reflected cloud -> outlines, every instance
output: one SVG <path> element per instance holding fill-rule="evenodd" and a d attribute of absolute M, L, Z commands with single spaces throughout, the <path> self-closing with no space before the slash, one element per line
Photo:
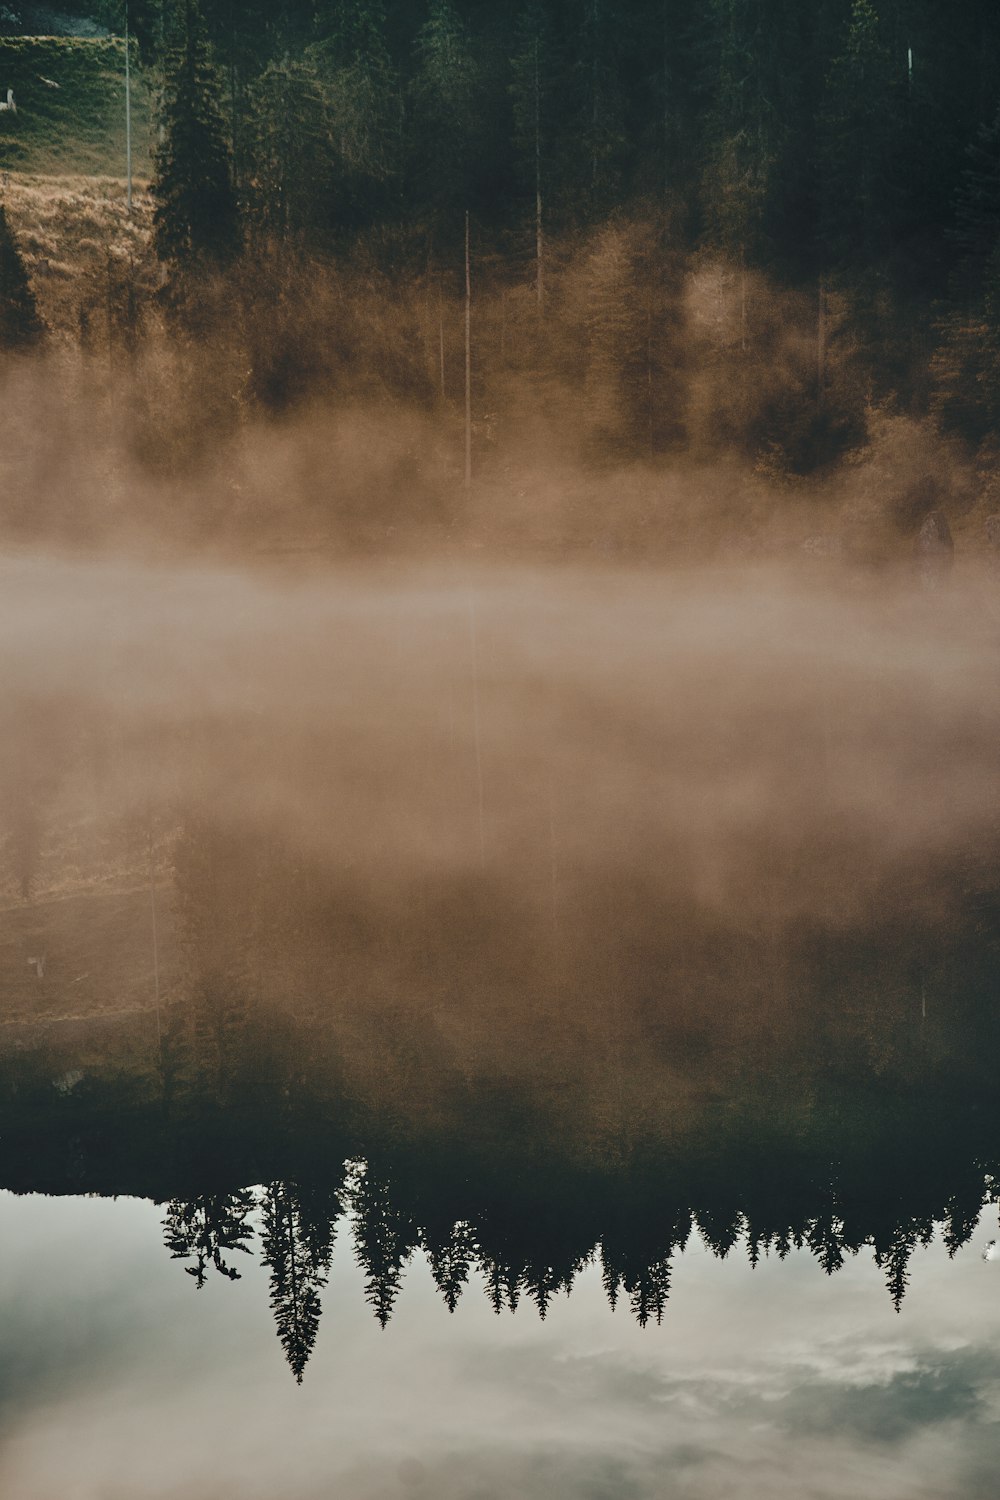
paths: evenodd
<path fill-rule="evenodd" d="M 888 1324 L 848 1338 L 837 1332 L 844 1318 L 863 1318 L 878 1270 L 858 1266 L 837 1297 L 772 1299 L 777 1286 L 695 1250 L 683 1257 L 683 1278 L 698 1307 L 653 1334 L 601 1307 L 599 1277 L 592 1268 L 540 1337 L 537 1323 L 494 1319 L 480 1285 L 444 1324 L 427 1262 L 414 1263 L 406 1309 L 384 1335 L 363 1313 L 358 1293 L 362 1274 L 345 1258 L 329 1292 L 336 1336 L 319 1345 L 308 1382 L 299 1388 L 282 1375 L 268 1329 L 247 1316 L 231 1287 L 181 1296 L 168 1263 L 131 1264 L 132 1285 L 146 1288 L 158 1320 L 173 1325 L 150 1362 L 124 1324 L 108 1324 L 119 1358 L 79 1372 L 73 1388 L 43 1381 L 12 1414 L 0 1445 L 0 1482 L 4 1494 L 86 1500 L 218 1500 L 235 1492 L 248 1499 L 321 1500 L 332 1492 L 341 1500 L 467 1500 L 473 1495 L 534 1500 L 658 1500 L 665 1488 L 686 1500 L 710 1500 L 724 1489 L 748 1500 L 809 1494 L 819 1500 L 900 1500 L 946 1493 L 981 1500 L 988 1452 L 995 1449 L 1000 1361 L 994 1350 L 996 1311 L 978 1304 L 980 1261 L 971 1255 L 947 1272 L 966 1287 L 956 1334 L 975 1334 L 961 1348 L 940 1349 L 923 1338 L 920 1317 L 887 1339 Z M 762 1298 L 762 1325 L 778 1337 L 757 1343 L 739 1316 L 748 1296 Z M 73 1202 L 64 1204 L 67 1260 L 74 1254 Z M 8 1248 L 18 1253 L 15 1216 L 8 1219 Z M 819 1351 L 811 1366 L 802 1357 L 803 1344 Z M 100 1205 L 110 1228 L 117 1205 Z M 250 1266 L 247 1289 L 264 1272 Z M 928 1252 L 945 1271 L 943 1251 Z"/>

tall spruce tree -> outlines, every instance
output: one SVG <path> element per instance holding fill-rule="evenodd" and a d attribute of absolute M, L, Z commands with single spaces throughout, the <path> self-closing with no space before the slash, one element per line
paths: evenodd
<path fill-rule="evenodd" d="M 256 109 L 249 153 L 255 225 L 276 240 L 310 240 L 329 224 L 335 183 L 335 162 L 330 112 L 316 68 L 305 62 L 272 63 L 256 83 Z"/>
<path fill-rule="evenodd" d="M 1000 240 L 1000 110 L 989 125 L 982 127 L 967 154 L 967 162 L 956 197 L 955 210 L 956 227 L 954 237 L 960 247 L 962 259 L 956 271 L 953 292 L 975 300 L 983 285 L 985 274 Z"/>
<path fill-rule="evenodd" d="M 534 199 L 534 253 L 536 301 L 539 312 L 543 309 L 545 282 L 545 232 L 548 186 L 555 174 L 553 160 L 555 73 L 555 43 L 550 15 L 539 0 L 529 0 L 518 16 L 515 27 L 516 50 L 511 59 L 511 95 L 513 107 L 514 145 L 522 190 L 526 187 Z"/>
<path fill-rule="evenodd" d="M 701 187 L 708 242 L 742 267 L 759 259 L 774 162 L 777 128 L 771 96 L 765 82 L 766 40 L 761 6 L 738 0 L 711 0 L 705 17 L 710 97 L 706 123 L 706 160 Z"/>
<path fill-rule="evenodd" d="M 877 12 L 870 0 L 854 0 L 844 46 L 834 59 L 829 74 L 823 121 L 823 232 L 829 260 L 834 266 L 868 268 L 882 261 L 891 244 L 896 183 L 893 168 L 899 128 L 899 85 Z"/>
<path fill-rule="evenodd" d="M 7 217 L 5 205 L 0 201 L 0 349 L 25 349 L 34 346 L 42 336 L 43 328 L 22 256 Z"/>
<path fill-rule="evenodd" d="M 173 43 L 166 57 L 161 122 L 164 139 L 156 155 L 152 192 L 154 200 L 154 241 L 158 256 L 175 274 L 224 266 L 237 253 L 240 243 L 240 224 L 237 200 L 232 180 L 230 146 L 221 100 L 221 82 L 215 67 L 199 0 L 180 0 L 174 18 Z"/>
<path fill-rule="evenodd" d="M 578 21 L 582 46 L 577 62 L 577 116 L 581 150 L 580 154 L 582 202 L 592 215 L 609 209 L 617 196 L 621 183 L 625 141 L 623 104 L 620 74 L 621 35 L 629 18 L 624 8 L 612 6 L 608 0 L 582 0 L 582 11 Z"/>
<path fill-rule="evenodd" d="M 473 192 L 481 125 L 480 100 L 481 76 L 468 31 L 451 0 L 431 0 L 428 17 L 416 40 L 417 70 L 413 81 L 414 145 L 413 176 L 424 205 L 439 222 L 455 225 L 462 210 L 468 206 Z"/>
<path fill-rule="evenodd" d="M 410 1218 L 394 1204 L 387 1184 L 375 1176 L 369 1166 L 353 1192 L 355 1256 L 365 1275 L 365 1295 L 381 1327 L 387 1326 L 402 1284 L 403 1269 L 411 1257 L 418 1240 L 417 1228 Z"/>
<path fill-rule="evenodd" d="M 300 1190 L 293 1184 L 276 1182 L 269 1185 L 263 1198 L 262 1263 L 270 1269 L 270 1302 L 282 1348 L 296 1381 L 300 1384 L 317 1336 L 321 1314 L 320 1292 L 326 1286 L 332 1252 L 333 1228 L 329 1214 L 311 1215 Z"/>
<path fill-rule="evenodd" d="M 934 406 L 945 425 L 977 443 L 1000 431 L 1000 111 L 990 126 L 984 126 L 968 153 L 968 163 L 956 198 L 956 237 L 962 256 L 953 274 L 949 300 L 939 327 L 941 341 L 932 363 L 935 387 Z"/>
<path fill-rule="evenodd" d="M 341 168 L 343 201 L 338 214 L 364 224 L 386 203 L 386 187 L 398 173 L 401 143 L 401 101 L 399 85 L 386 43 L 384 6 L 377 0 L 329 0 L 317 10 L 317 41 L 309 52 L 327 88 L 331 120 Z"/>

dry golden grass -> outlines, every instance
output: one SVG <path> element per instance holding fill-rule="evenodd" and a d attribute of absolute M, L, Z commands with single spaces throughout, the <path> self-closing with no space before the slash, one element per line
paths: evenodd
<path fill-rule="evenodd" d="M 147 285 L 155 275 L 155 261 L 151 247 L 152 203 L 145 181 L 134 185 L 132 212 L 128 211 L 125 179 L 71 175 L 51 176 L 13 172 L 4 174 L 3 197 L 31 278 L 41 315 L 54 334 L 75 338 L 80 325 L 81 309 L 98 307 L 105 294 L 110 263 L 112 277 L 122 277 L 132 265 L 138 283 Z"/>

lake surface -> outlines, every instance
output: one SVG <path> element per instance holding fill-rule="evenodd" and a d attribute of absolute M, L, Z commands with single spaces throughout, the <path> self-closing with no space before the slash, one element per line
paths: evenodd
<path fill-rule="evenodd" d="M 80 569 L 52 565 L 75 618 L 38 606 L 38 570 L 17 564 L 6 583 L 35 626 L 3 637 L 0 660 L 16 711 L 1 723 L 0 1299 L 4 1334 L 0 1492 L 13 1500 L 215 1500 L 221 1497 L 656 1500 L 665 1497 L 992 1497 L 1000 1435 L 1000 1264 L 983 1256 L 999 1233 L 1000 1145 L 996 619 L 961 596 L 824 595 L 763 581 L 497 578 L 473 590 L 437 578 L 315 585 Z"/>
<path fill-rule="evenodd" d="M 696 1239 L 677 1260 L 671 1299 L 662 1324 L 641 1329 L 623 1306 L 610 1311 L 596 1267 L 583 1271 L 570 1299 L 556 1297 L 543 1325 L 530 1305 L 496 1317 L 478 1275 L 449 1316 L 423 1254 L 410 1263 L 398 1307 L 384 1332 L 366 1307 L 364 1278 L 345 1236 L 333 1260 L 320 1334 L 301 1388 L 290 1376 L 269 1316 L 267 1275 L 249 1259 L 239 1282 L 211 1281 L 200 1291 L 159 1248 L 161 1209 L 135 1199 L 5 1197 L 0 1208 L 5 1253 L 0 1281 L 6 1366 L 0 1485 L 11 1496 L 292 1496 L 600 1496 L 719 1495 L 992 1496 L 1000 1414 L 1000 1308 L 994 1267 L 969 1248 L 950 1261 L 940 1242 L 917 1252 L 905 1308 L 897 1317 L 869 1253 L 828 1279 L 806 1249 L 750 1268 L 741 1252 L 720 1261 Z"/>
<path fill-rule="evenodd" d="M 627 1105 L 640 1087 L 620 1046 L 602 1048 L 611 1087 L 592 1089 L 593 1039 L 573 1072 L 570 1040 L 542 1066 L 475 1078 L 418 1054 L 415 1035 L 370 1040 L 369 1074 L 297 1027 L 245 1015 L 213 1030 L 195 1016 L 184 1060 L 144 1075 L 137 1069 L 135 1023 L 104 1022 L 103 1063 L 67 1070 L 60 1046 L 28 1046 L 5 1062 L 0 1167 L 4 1175 L 0 1284 L 5 1356 L 0 1491 L 19 1497 L 248 1496 L 644 1497 L 648 1495 L 992 1496 L 1000 1421 L 1000 1264 L 982 1258 L 997 1230 L 1000 1136 L 996 1123 L 996 1013 L 950 995 L 947 1044 L 923 994 L 915 1014 L 865 1017 L 875 1049 L 854 1014 L 823 1024 L 822 1045 L 785 1047 L 771 1066 L 736 1062 L 730 1043 L 674 1037 L 681 1063 L 662 1061 L 663 1076 L 700 1080 L 655 1120 Z"/>

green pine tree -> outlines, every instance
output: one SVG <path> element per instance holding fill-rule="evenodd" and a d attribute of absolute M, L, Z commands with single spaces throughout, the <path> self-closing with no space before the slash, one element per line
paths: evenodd
<path fill-rule="evenodd" d="M 329 223 L 336 173 L 331 116 L 318 73 L 308 62 L 272 63 L 260 78 L 255 88 L 256 108 L 250 148 L 252 199 L 256 227 L 280 241 L 309 239 Z"/>
<path fill-rule="evenodd" d="M 473 193 L 481 123 L 481 77 L 468 32 L 451 0 L 431 0 L 429 15 L 416 40 L 417 71 L 413 83 L 414 142 L 416 151 L 411 172 L 423 203 L 438 220 L 454 230 Z"/>
<path fill-rule="evenodd" d="M 553 161 L 553 141 L 555 134 L 555 45 L 550 16 L 538 0 L 529 0 L 518 17 L 515 29 L 516 50 L 512 56 L 510 93 L 513 107 L 513 144 L 520 183 L 533 199 L 536 301 L 540 312 L 544 302 L 545 270 L 545 231 L 549 185 L 555 175 Z"/>
<path fill-rule="evenodd" d="M 980 128 L 977 139 L 969 149 L 967 163 L 956 198 L 955 211 L 955 238 L 961 249 L 962 259 L 955 276 L 953 292 L 975 300 L 982 291 L 988 267 L 1000 240 L 1000 110 L 991 123 Z"/>
<path fill-rule="evenodd" d="M 582 49 L 577 59 L 576 126 L 579 133 L 579 158 L 582 177 L 577 180 L 589 213 L 595 215 L 611 207 L 620 193 L 625 143 L 623 100 L 620 75 L 621 34 L 627 21 L 620 8 L 608 4 L 608 0 L 582 0 L 582 12 L 577 21 Z"/>
<path fill-rule="evenodd" d="M 222 267 L 236 255 L 240 244 L 239 210 L 232 180 L 228 134 L 221 102 L 221 84 L 212 59 L 205 23 L 198 0 L 180 0 L 175 19 L 174 44 L 167 55 L 161 118 L 163 140 L 156 157 L 152 194 L 154 198 L 154 239 L 158 257 L 177 273 Z"/>
<path fill-rule="evenodd" d="M 5 205 L 0 201 L 0 349 L 24 349 L 36 345 L 43 333 L 43 325 L 39 316 L 23 259 L 7 217 Z"/>
<path fill-rule="evenodd" d="M 706 162 L 701 183 L 708 242 L 742 266 L 760 258 L 762 229 L 771 190 L 778 129 L 769 89 L 764 85 L 765 39 L 759 10 L 734 0 L 712 0 L 706 17 L 711 69 L 711 100 L 707 120 Z"/>
<path fill-rule="evenodd" d="M 823 124 L 822 198 L 824 238 L 828 265 L 867 268 L 880 262 L 891 247 L 894 203 L 894 155 L 898 147 L 900 120 L 898 89 L 890 54 L 883 40 L 879 17 L 870 0 L 854 0 L 849 27 L 842 51 L 835 57 L 829 74 Z"/>
<path fill-rule="evenodd" d="M 940 342 L 932 361 L 934 408 L 946 427 L 979 444 L 1000 434 L 1000 111 L 990 124 L 982 126 L 967 153 L 967 160 L 956 197 L 954 237 L 961 254 L 951 277 L 948 302 L 938 327 Z"/>
<path fill-rule="evenodd" d="M 338 219 L 358 226 L 370 221 L 387 204 L 386 188 L 398 175 L 401 146 L 401 102 L 399 84 L 386 44 L 384 7 L 379 0 L 336 0 L 321 7 L 317 20 L 318 40 L 309 52 L 325 84 L 342 179 L 339 196 Z"/>

